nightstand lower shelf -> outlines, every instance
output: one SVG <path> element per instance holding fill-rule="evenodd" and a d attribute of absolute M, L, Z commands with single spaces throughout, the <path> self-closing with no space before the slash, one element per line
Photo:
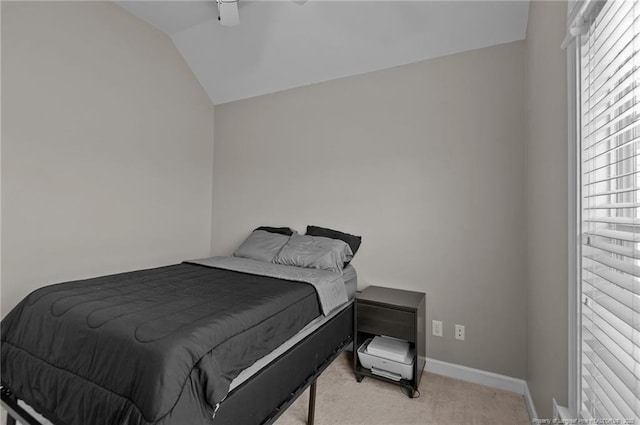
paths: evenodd
<path fill-rule="evenodd" d="M 369 377 L 377 379 L 386 382 L 397 385 L 407 390 L 407 394 L 409 398 L 413 398 L 417 390 L 414 386 L 413 380 L 408 380 L 402 379 L 398 381 L 393 380 L 380 375 L 374 374 L 368 369 L 363 367 L 357 363 L 355 373 L 356 381 L 361 382 L 365 377 Z"/>

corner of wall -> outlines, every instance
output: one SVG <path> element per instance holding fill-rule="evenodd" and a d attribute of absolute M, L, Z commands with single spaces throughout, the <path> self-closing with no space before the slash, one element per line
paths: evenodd
<path fill-rule="evenodd" d="M 214 182 L 215 174 L 215 146 L 216 134 L 215 136 L 216 129 L 215 118 L 216 112 L 216 108 L 214 103 L 212 110 L 212 121 L 213 125 L 212 138 L 212 145 L 213 145 L 211 161 L 212 162 L 211 173 L 211 192 L 210 217 L 209 225 L 210 241 L 210 250 L 209 255 L 212 256 L 214 255 L 214 219 L 213 215 L 214 211 L 215 195 L 215 186 Z"/>
<path fill-rule="evenodd" d="M 552 399 L 556 398 L 561 403 L 567 403 L 567 319 L 566 286 L 568 281 L 567 236 L 567 217 L 568 199 L 567 188 L 568 164 L 566 144 L 567 121 L 566 106 L 566 59 L 560 46 L 565 34 L 566 20 L 566 2 L 538 2 L 530 1 L 526 43 L 526 125 L 525 157 L 526 175 L 526 202 L 525 213 L 527 241 L 526 251 L 527 299 L 527 382 L 532 401 L 541 418 L 552 419 Z"/>

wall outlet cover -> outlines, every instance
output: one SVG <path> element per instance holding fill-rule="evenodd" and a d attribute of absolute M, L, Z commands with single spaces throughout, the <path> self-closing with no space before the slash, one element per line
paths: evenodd
<path fill-rule="evenodd" d="M 460 325 L 456 324 L 455 327 L 455 338 L 458 340 L 464 340 L 465 338 L 465 329 L 464 325 Z"/>
<path fill-rule="evenodd" d="M 443 326 L 442 321 L 434 320 L 432 320 L 432 333 L 434 336 L 438 336 L 442 337 L 443 335 Z"/>

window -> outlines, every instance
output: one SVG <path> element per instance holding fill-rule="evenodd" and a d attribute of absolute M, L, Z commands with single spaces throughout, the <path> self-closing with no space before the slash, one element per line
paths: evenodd
<path fill-rule="evenodd" d="M 631 420 L 640 425 L 640 101 L 640 1 L 610 1 L 581 3 L 580 25 L 574 26 L 570 32 L 578 35 L 575 41 L 577 54 L 575 58 L 576 81 L 577 153 L 577 230 L 578 234 L 576 302 L 576 386 L 574 411 L 580 418 L 600 420 Z"/>

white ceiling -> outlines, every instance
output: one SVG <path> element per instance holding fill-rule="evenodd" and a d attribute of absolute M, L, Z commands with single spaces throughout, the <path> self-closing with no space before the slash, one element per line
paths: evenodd
<path fill-rule="evenodd" d="M 240 0 L 240 26 L 224 27 L 217 20 L 216 1 L 118 1 L 119 5 L 169 35 L 215 105 L 291 88 L 392 67 L 449 54 L 525 39 L 529 5 L 528 1 L 317 1 L 311 0 L 301 5 L 291 1 L 256 1 Z"/>

